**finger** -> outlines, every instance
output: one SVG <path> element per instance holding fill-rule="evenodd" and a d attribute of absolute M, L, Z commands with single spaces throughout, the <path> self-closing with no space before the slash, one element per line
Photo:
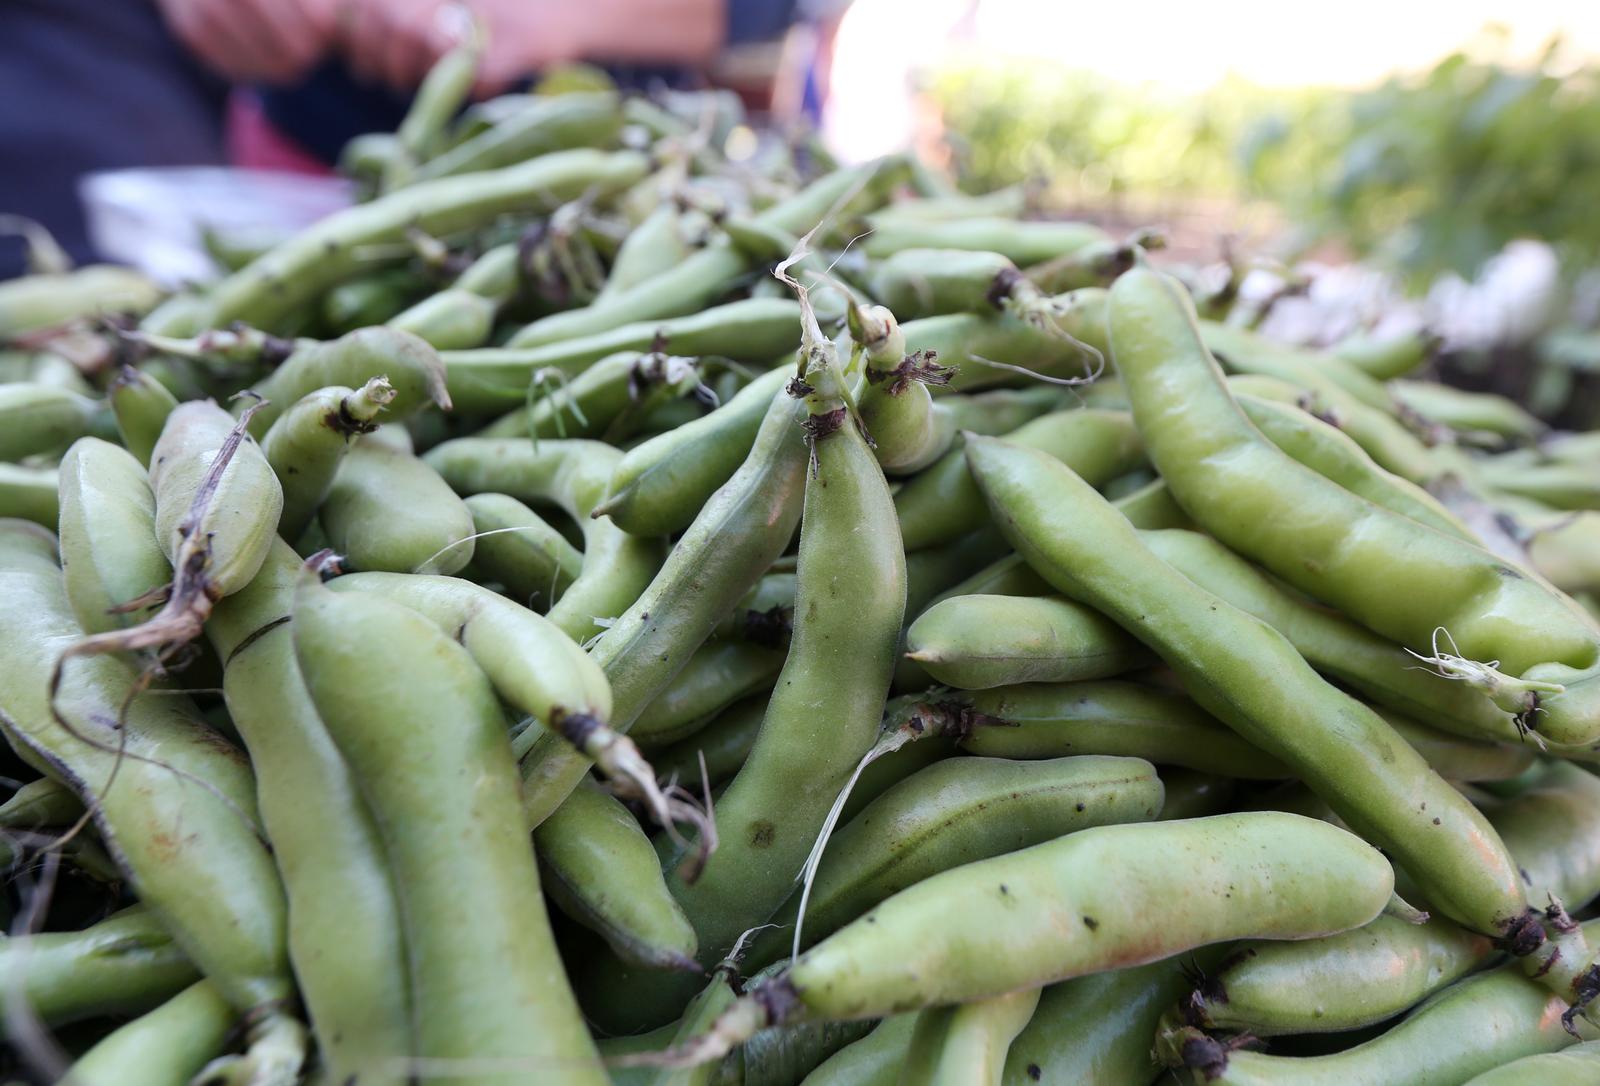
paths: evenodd
<path fill-rule="evenodd" d="M 322 53 L 326 44 L 326 39 L 316 24 L 297 0 L 264 0 L 255 11 L 256 20 L 266 40 L 270 40 L 277 51 L 274 67 L 291 76 L 304 72 Z"/>
<path fill-rule="evenodd" d="M 414 1 L 404 5 L 395 5 L 405 9 L 399 16 L 385 50 L 384 79 L 397 91 L 413 91 L 432 62 L 439 54 L 434 43 L 435 33 L 435 13 L 440 5 L 432 0 Z"/>
<path fill-rule="evenodd" d="M 381 5 L 354 0 L 350 0 L 340 12 L 340 38 L 345 56 L 352 73 L 363 82 L 376 83 L 381 79 L 383 50 L 389 31 L 389 20 Z"/>

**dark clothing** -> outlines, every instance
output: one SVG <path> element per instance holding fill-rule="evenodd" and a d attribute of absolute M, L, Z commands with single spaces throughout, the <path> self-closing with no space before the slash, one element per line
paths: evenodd
<path fill-rule="evenodd" d="M 45 224 L 74 258 L 94 260 L 77 191 L 77 179 L 86 172 L 126 167 L 224 163 L 223 122 L 227 85 L 205 72 L 170 35 L 151 0 L 0 0 L 0 212 L 21 214 Z M 0 238 L 0 279 L 23 271 L 23 249 L 17 238 Z"/>

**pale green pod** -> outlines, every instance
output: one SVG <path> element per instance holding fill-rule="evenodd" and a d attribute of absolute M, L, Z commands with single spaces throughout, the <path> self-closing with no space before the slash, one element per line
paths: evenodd
<path fill-rule="evenodd" d="M 1472 1078 L 1465 1086 L 1526 1086 L 1532 1082 L 1543 1086 L 1600 1086 L 1600 1041 L 1589 1041 L 1558 1052 L 1523 1057 Z"/>
<path fill-rule="evenodd" d="M 636 819 L 621 802 L 591 781 L 584 781 L 534 832 L 534 844 L 545 873 L 544 888 L 561 910 L 602 936 L 620 958 L 643 967 L 699 970 L 694 958 L 698 946 L 694 929 L 668 891 L 653 846 Z"/>
<path fill-rule="evenodd" d="M 474 549 L 472 516 L 462 501 L 425 461 L 371 438 L 359 438 L 346 455 L 321 505 L 319 519 L 331 545 L 355 570 L 403 573 L 455 573 L 471 560 Z"/>
<path fill-rule="evenodd" d="M 261 440 L 262 451 L 283 488 L 284 503 L 277 530 L 285 539 L 298 539 L 308 526 L 331 487 L 339 467 L 354 438 L 377 428 L 376 416 L 394 399 L 394 391 L 386 378 L 375 377 L 359 389 L 333 385 L 305 395 L 278 418 Z"/>
<path fill-rule="evenodd" d="M 0 938 L 0 973 L 45 1025 L 55 1026 L 106 1015 L 133 1015 L 148 1010 L 194 982 L 200 974 L 156 915 L 142 906 L 132 906 L 80 931 L 41 933 Z"/>
<path fill-rule="evenodd" d="M 151 609 L 161 602 L 154 593 L 172 579 L 172 567 L 157 539 L 155 528 L 156 500 L 143 465 L 128 451 L 96 438 L 83 438 L 75 443 L 61 462 L 59 542 L 68 598 L 78 622 L 89 634 L 136 625 L 145 607 L 128 613 L 118 609 L 141 598 Z"/>
<path fill-rule="evenodd" d="M 845 1047 L 816 1068 L 802 1081 L 801 1086 L 896 1086 L 918 1018 L 918 1014 L 904 1014 L 884 1019 L 865 1037 Z"/>
<path fill-rule="evenodd" d="M 1103 678 L 1120 674 L 1146 663 L 1150 656 L 1136 640 L 1092 608 L 1055 596 L 966 595 L 950 597 L 930 607 L 911 624 L 906 636 L 906 656 L 920 664 L 936 681 L 960 689 L 985 689 L 1030 682 L 1054 682 Z"/>
<path fill-rule="evenodd" d="M 178 404 L 178 399 L 164 385 L 142 369 L 126 366 L 121 368 L 109 387 L 107 396 L 124 445 L 143 465 L 148 466 L 155 444 L 159 438 L 167 417 Z"/>
<path fill-rule="evenodd" d="M 94 401 L 67 389 L 28 382 L 0 383 L 0 460 L 15 462 L 34 455 L 55 454 L 88 431 L 97 405 Z"/>
<path fill-rule="evenodd" d="M 79 1086 L 172 1086 L 192 1080 L 223 1051 L 239 1017 L 209 982 L 199 981 L 157 1008 L 106 1035 L 72 1065 L 67 1080 Z"/>
<path fill-rule="evenodd" d="M 473 567 L 486 580 L 499 582 L 508 594 L 526 606 L 544 612 L 557 602 L 582 570 L 584 554 L 524 503 L 506 494 L 482 493 L 464 498 L 478 536 L 474 544 Z"/>
<path fill-rule="evenodd" d="M 196 401 L 180 405 L 171 413 L 151 456 L 150 483 L 156 498 L 155 536 L 175 569 L 185 555 L 185 543 L 201 546 L 206 555 L 204 574 L 208 594 L 218 599 L 244 587 L 260 568 L 275 537 L 282 506 L 282 489 L 255 440 L 247 435 L 238 440 L 231 457 L 218 476 L 212 466 L 235 437 L 235 419 L 211 401 Z"/>
<path fill-rule="evenodd" d="M 1041 992 L 1036 987 L 951 1007 L 930 1008 L 919 1013 L 899 1081 L 904 1086 L 1000 1086 L 1008 1049 L 1034 1012 Z"/>

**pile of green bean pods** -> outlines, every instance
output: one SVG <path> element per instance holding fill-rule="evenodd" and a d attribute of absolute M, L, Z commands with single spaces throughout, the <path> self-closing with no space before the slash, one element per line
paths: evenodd
<path fill-rule="evenodd" d="M 105 1086 L 476 1083 L 780 1086 L 1600 1083 L 1600 604 L 1600 437 L 1550 432 L 1514 403 L 1421 380 L 1432 345 L 1423 333 L 1312 350 L 1263 339 L 1229 301 L 1158 270 L 1150 239 L 1029 217 L 1023 192 L 964 195 L 908 157 L 840 167 L 807 140 L 728 140 L 743 114 L 726 95 L 517 94 L 466 107 L 480 42 L 442 60 L 397 134 L 362 137 L 346 156 L 364 199 L 262 252 L 215 246 L 230 268 L 206 286 L 168 294 L 121 268 L 65 269 L 36 235 L 39 273 L 0 286 L 0 917 L 0 1079 Z"/>

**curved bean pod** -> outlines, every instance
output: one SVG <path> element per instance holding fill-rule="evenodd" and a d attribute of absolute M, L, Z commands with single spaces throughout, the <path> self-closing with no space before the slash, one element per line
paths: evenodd
<path fill-rule="evenodd" d="M 1233 400 L 1197 331 L 1189 301 L 1176 284 L 1154 272 L 1137 268 L 1120 278 L 1111 291 L 1109 322 L 1117 363 L 1153 461 L 1187 512 L 1234 549 L 1263 563 L 1290 583 L 1418 652 L 1431 652 L 1436 629 L 1446 629 L 1466 662 L 1494 662 L 1510 678 L 1517 709 L 1554 741 L 1580 743 L 1600 738 L 1600 631 L 1568 598 L 1482 549 L 1368 503 L 1284 455 L 1262 437 Z M 1278 500 L 1287 487 L 1298 495 L 1290 506 Z"/>
<path fill-rule="evenodd" d="M 249 751 L 256 780 L 256 796 L 288 898 L 288 953 L 316 1036 L 323 1065 L 334 1076 L 361 1075 L 361 1082 L 398 1082 L 399 1072 L 380 1069 L 411 1054 L 410 996 L 396 889 L 376 826 L 346 762 L 316 710 L 294 654 L 290 620 L 302 562 L 282 540 L 276 540 L 261 571 L 246 589 L 220 602 L 207 624 L 207 635 L 223 666 L 223 694 L 232 720 Z"/>
<path fill-rule="evenodd" d="M 194 1079 L 223 1050 L 239 1016 L 210 982 L 202 980 L 140 1017 L 105 1036 L 73 1063 L 67 1080 L 85 1086 L 165 1086 Z"/>
<path fill-rule="evenodd" d="M 1194 1083 L 1242 1086 L 1271 1083 L 1275 1086 L 1452 1086 L 1523 1056 L 1561 1050 L 1575 1041 L 1560 1025 L 1563 1001 L 1508 967 L 1460 982 L 1440 993 L 1401 1023 L 1374 1039 L 1330 1056 L 1288 1057 L 1233 1050 L 1190 1028 L 1158 1036 L 1157 1051 L 1171 1066 L 1190 1066 Z"/>
<path fill-rule="evenodd" d="M 1092 485 L 1100 485 L 1145 462 L 1143 444 L 1130 416 L 1124 412 L 1095 409 L 1072 409 L 1042 416 L 1005 435 L 1007 442 L 1041 450 L 1068 466 Z M 987 506 L 960 450 L 954 450 L 905 485 L 894 497 L 907 552 L 947 543 L 987 524 Z"/>
<path fill-rule="evenodd" d="M 1437 917 L 1420 926 L 1385 914 L 1361 928 L 1320 939 L 1294 943 L 1243 943 L 1181 1000 L 1179 1011 L 1184 1023 L 1201 1029 L 1246 1032 L 1259 1036 L 1351 1030 L 1389 1020 L 1473 970 L 1494 952 L 1491 941 Z"/>
<path fill-rule="evenodd" d="M 250 420 L 250 433 L 262 438 L 282 414 L 316 390 L 332 386 L 360 388 L 376 377 L 386 378 L 394 394 L 385 406 L 387 420 L 404 420 L 432 402 L 447 410 L 452 405 L 445 384 L 445 371 L 437 352 L 421 338 L 391 327 L 362 328 L 327 342 L 303 342 L 277 367 L 250 390 L 264 401 Z"/>
<path fill-rule="evenodd" d="M 18 461 L 31 456 L 57 453 L 87 432 L 97 405 L 88 398 L 66 389 L 26 382 L 0 383 L 0 461 Z"/>
<path fill-rule="evenodd" d="M 167 388 L 145 371 L 130 365 L 119 369 L 108 390 L 107 394 L 124 446 L 143 464 L 147 466 L 168 416 L 178 406 L 178 400 Z"/>
<path fill-rule="evenodd" d="M 832 836 L 813 884 L 803 921 L 803 946 L 811 946 L 898 892 L 940 872 L 1049 841 L 1092 826 L 1153 820 L 1162 808 L 1163 790 L 1152 766 L 1138 758 L 1076 757 L 1029 763 L 996 758 L 951 758 L 923 768 L 884 791 Z M 799 902 L 796 894 L 771 918 L 775 928 L 756 937 L 745 960 L 750 967 L 763 967 L 790 952 Z"/>
<path fill-rule="evenodd" d="M 54 530 L 59 520 L 58 473 L 55 467 L 26 467 L 0 462 L 0 519 L 22 519 Z"/>
<path fill-rule="evenodd" d="M 1516 949 L 1529 954 L 1542 942 L 1509 856 L 1488 823 L 1375 713 L 1323 681 L 1280 633 L 1196 586 L 1145 548 L 1135 529 L 1083 481 L 1045 454 L 984 438 L 968 438 L 967 457 L 1004 531 L 1027 561 L 1064 593 L 1099 608 L 1156 651 L 1177 673 L 1194 700 L 1311 786 L 1352 827 L 1385 847 L 1426 888 L 1433 903 L 1448 916 L 1483 934 L 1520 937 Z M 1265 672 L 1275 676 L 1270 684 L 1254 680 Z"/>
<path fill-rule="evenodd" d="M 50 682 L 60 655 L 84 636 L 71 615 L 50 535 L 20 521 L 0 525 L 0 584 L 9 606 L 0 613 L 0 654 L 7 660 L 11 678 L 0 695 L 0 730 L 31 763 L 69 784 L 93 811 L 102 838 L 142 901 L 169 927 L 180 946 L 236 1010 L 251 1017 L 251 1050 L 243 1059 L 266 1082 L 291 1083 L 305 1052 L 302 1027 L 283 1010 L 293 992 L 286 951 L 283 889 L 256 825 L 254 782 L 242 755 L 213 732 L 178 695 L 148 692 L 129 698 L 136 676 L 131 669 L 106 655 L 88 658 L 63 675 L 52 704 Z"/>
<path fill-rule="evenodd" d="M 561 533 L 523 503 L 505 494 L 483 493 L 469 496 L 464 503 L 472 516 L 475 534 L 473 565 L 487 579 L 499 582 L 512 597 L 531 608 L 547 612 L 582 572 L 584 557 Z"/>
<path fill-rule="evenodd" d="M 635 720 L 629 733 L 646 746 L 659 746 L 692 736 L 712 716 L 743 697 L 770 691 L 784 663 L 784 653 L 756 644 L 733 641 L 709 641 L 700 647 L 667 686 L 658 693 Z"/>
<path fill-rule="evenodd" d="M 610 494 L 598 507 L 600 514 L 609 517 L 625 530 L 644 535 L 674 534 L 689 525 L 713 493 L 733 476 L 752 448 L 772 404 L 795 372 L 786 364 L 759 375 L 722 406 L 703 417 L 641 443 L 623 455 L 610 482 Z"/>
<path fill-rule="evenodd" d="M 698 944 L 695 931 L 666 887 L 655 850 L 632 814 L 617 799 L 586 780 L 534 832 L 534 843 L 545 873 L 544 888 L 564 913 L 601 935 L 621 958 L 642 967 L 700 970 L 694 959 Z M 605 875 L 596 886 L 596 873 Z"/>
<path fill-rule="evenodd" d="M 960 689 L 985 689 L 1032 682 L 1055 682 L 1103 678 L 1127 672 L 1149 659 L 1140 645 L 1113 622 L 1089 608 L 1057 596 L 964 595 L 950 597 L 928 608 L 911 624 L 905 640 L 906 656 L 922 665 L 936 681 Z"/>
<path fill-rule="evenodd" d="M 1088 223 L 1025 221 L 997 218 L 968 218 L 938 222 L 911 222 L 882 219 L 861 244 L 868 257 L 884 258 L 906 249 L 954 249 L 998 253 L 1020 266 L 1043 263 L 1109 239 L 1101 229 Z"/>
<path fill-rule="evenodd" d="M 719 356 L 746 363 L 766 363 L 793 347 L 799 320 L 798 308 L 788 299 L 752 298 L 716 306 L 691 315 L 610 326 L 594 334 L 533 347 L 505 347 L 442 352 L 450 395 L 457 410 L 468 414 L 509 411 L 525 404 L 533 376 L 549 369 L 573 377 L 599 360 L 622 351 L 666 350 L 682 356 Z"/>
<path fill-rule="evenodd" d="M 548 155 L 514 166 L 473 176 L 420 182 L 378 199 L 333 214 L 271 250 L 217 284 L 209 296 L 209 326 L 221 328 L 237 320 L 266 329 L 279 325 L 316 295 L 361 269 L 362 250 L 370 246 L 403 241 L 409 228 L 440 236 L 476 226 L 506 212 L 554 207 L 588 192 L 615 192 L 642 178 L 648 169 L 644 156 L 630 152 L 603 153 L 587 150 L 572 150 Z M 359 381 L 321 380 L 313 388 L 336 383 L 355 384 Z"/>
<path fill-rule="evenodd" d="M 1558 1052 L 1538 1054 L 1517 1059 L 1472 1078 L 1465 1086 L 1520 1086 L 1534 1081 L 1549 1086 L 1595 1086 L 1600 1083 L 1600 1041 L 1589 1041 Z"/>
<path fill-rule="evenodd" d="M 138 622 L 137 613 L 120 609 L 136 600 L 154 607 L 160 589 L 172 579 L 172 567 L 158 542 L 155 530 L 156 501 L 144 467 L 127 451 L 95 438 L 80 438 L 61 461 L 59 541 L 67 595 L 78 623 L 89 633 L 123 628 Z"/>
<path fill-rule="evenodd" d="M 879 1022 L 867 1036 L 852 1043 L 831 1056 L 803 1079 L 800 1086 L 896 1086 L 919 1015 L 908 1013 L 887 1018 Z"/>
<path fill-rule="evenodd" d="M 968 699 L 973 709 L 1002 725 L 978 729 L 962 741 L 970 753 L 994 757 L 1031 759 L 1056 758 L 1071 754 L 1124 755 L 1242 779 L 1280 779 L 1289 775 L 1283 764 L 1225 728 L 1183 695 L 1129 682 L 1103 681 L 1054 684 L 1038 683 L 975 693 Z"/>
<path fill-rule="evenodd" d="M 1000 1086 L 1009 1047 L 1031 1018 L 1040 999 L 1039 989 L 1033 988 L 950 1007 L 929 1008 L 918 1013 L 899 1081 L 916 1086 Z"/>
<path fill-rule="evenodd" d="M 948 1003 L 968 1001 L 1077 976 L 1161 960 L 1200 946 L 1247 937 L 1290 939 L 1314 937 L 1366 924 L 1381 912 L 1392 892 L 1392 871 L 1380 854 L 1351 834 L 1301 816 L 1264 812 L 1088 829 L 1048 843 L 944 872 L 901 892 L 808 951 L 783 971 L 751 987 L 708 1033 L 681 1052 L 685 1062 L 704 1062 L 762 1026 L 808 1020 L 877 1017 Z M 929 911 L 964 918 L 960 925 L 928 925 Z M 1177 918 L 1165 907 L 1175 891 L 1183 893 L 1187 908 Z"/>
<path fill-rule="evenodd" d="M 521 1082 L 533 1067 L 560 1067 L 566 1082 L 607 1082 L 564 978 L 542 904 L 537 870 L 522 819 L 515 764 L 492 687 L 467 652 L 415 611 L 371 593 L 327 591 L 312 574 L 301 574 L 291 626 L 297 659 L 317 710 L 345 758 L 378 826 L 399 894 L 413 1000 L 416 1054 L 420 1059 L 446 1061 L 489 1059 L 497 1062 L 469 1076 L 475 1082 Z M 462 895 L 472 902 L 471 923 L 460 921 Z"/>
<path fill-rule="evenodd" d="M 357 570 L 409 573 L 418 572 L 452 574 L 471 561 L 475 545 L 472 515 L 446 481 L 427 462 L 373 438 L 358 438 L 344 457 L 320 505 L 319 519 L 330 545 Z"/>
<path fill-rule="evenodd" d="M 283 489 L 283 508 L 277 530 L 285 539 L 298 540 L 310 523 L 333 484 L 339 466 L 355 438 L 377 428 L 376 417 L 396 396 L 386 377 L 374 377 L 359 389 L 331 385 L 303 396 L 268 429 L 261 440 L 262 451 Z"/>
<path fill-rule="evenodd" d="M 154 912 L 134 905 L 80 931 L 39 933 L 0 939 L 0 969 L 20 997 L 46 1025 L 55 1026 L 106 1015 L 133 1015 L 151 1009 L 198 979 L 198 972 Z"/>

